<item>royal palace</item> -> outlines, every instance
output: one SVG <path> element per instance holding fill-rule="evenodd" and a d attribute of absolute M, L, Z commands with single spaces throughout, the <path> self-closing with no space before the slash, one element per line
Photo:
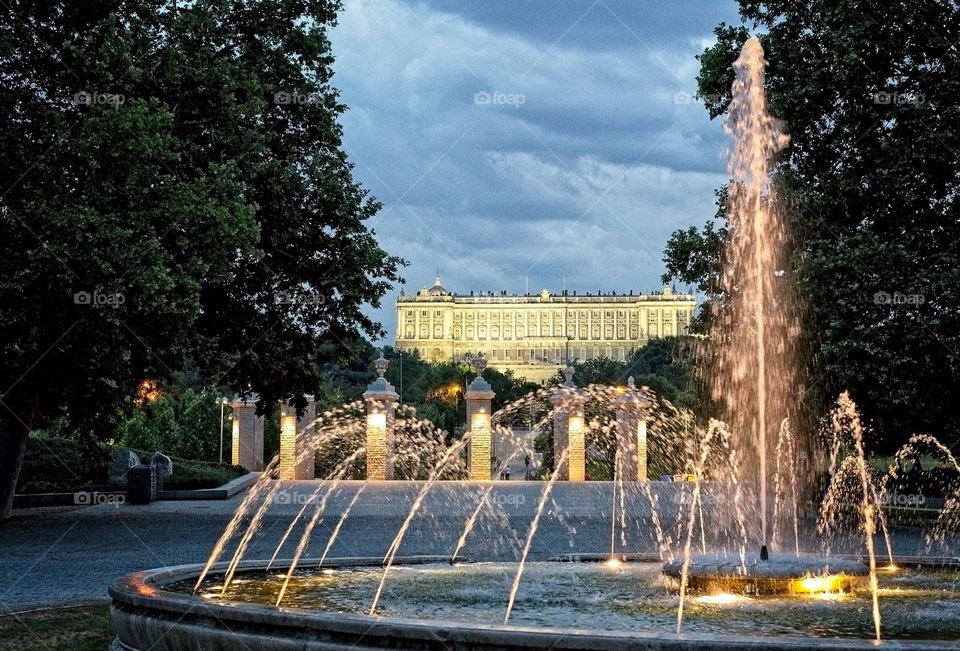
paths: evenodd
<path fill-rule="evenodd" d="M 500 370 L 513 370 L 515 374 L 537 382 L 548 380 L 564 363 L 603 357 L 622 360 L 650 338 L 686 334 L 695 309 L 695 296 L 687 294 L 676 294 L 668 288 L 650 294 L 618 293 L 577 294 L 566 291 L 554 294 L 545 289 L 538 294 L 515 295 L 487 293 L 456 294 L 444 288 L 438 275 L 432 288 L 423 288 L 413 296 L 400 295 L 396 303 L 397 315 L 396 348 L 419 353 L 422 358 L 435 361 L 464 360 L 466 355 L 483 353 L 491 366 Z"/>

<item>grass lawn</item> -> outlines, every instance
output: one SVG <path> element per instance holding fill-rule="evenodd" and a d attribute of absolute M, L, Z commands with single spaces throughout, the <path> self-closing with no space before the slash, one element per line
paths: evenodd
<path fill-rule="evenodd" d="M 60 650 L 65 651 L 105 651 L 115 636 L 109 615 L 109 603 L 101 603 L 41 610 L 15 616 L 0 613 L 0 651 Z"/>

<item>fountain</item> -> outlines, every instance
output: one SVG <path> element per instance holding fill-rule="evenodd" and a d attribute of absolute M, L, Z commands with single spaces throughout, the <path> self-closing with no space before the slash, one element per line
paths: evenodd
<path fill-rule="evenodd" d="M 626 386 L 575 386 L 571 367 L 560 386 L 542 388 L 495 411 L 482 356 L 475 361 L 477 374 L 467 391 L 467 431 L 449 446 L 437 429 L 403 405 L 385 378 L 386 359 L 375 361 L 378 376 L 360 401 L 311 417 L 282 409 L 283 449 L 244 497 L 205 564 L 163 568 L 122 578 L 109 587 L 119 648 L 131 650 L 212 648 L 305 649 L 377 648 L 570 649 L 658 648 L 858 649 L 885 648 L 954 649 L 960 637 L 960 564 L 955 537 L 960 521 L 960 481 L 944 484 L 943 507 L 924 536 L 893 529 L 895 495 L 922 472 L 920 454 L 934 454 L 945 471 L 960 477 L 960 467 L 949 450 L 930 437 L 914 436 L 879 479 L 866 454 L 863 425 L 850 395 L 842 394 L 824 424 L 829 455 L 822 495 L 805 490 L 796 467 L 808 450 L 790 418 L 799 383 L 795 356 L 799 327 L 785 281 L 787 238 L 769 183 L 770 159 L 787 144 L 787 135 L 766 110 L 762 47 L 751 38 L 739 56 L 727 129 L 733 137 L 729 215 L 730 239 L 725 254 L 723 305 L 717 305 L 707 364 L 714 403 L 721 417 L 705 424 L 629 378 Z M 499 482 L 491 458 L 494 435 L 516 441 L 514 455 L 534 453 L 512 431 L 521 417 L 534 433 L 553 439 L 553 468 L 543 482 Z M 584 481 L 602 446 L 614 450 L 611 481 Z M 329 469 L 310 484 L 288 480 L 307 477 L 314 455 L 323 455 Z M 244 441 L 256 441 L 255 412 L 244 402 L 245 416 Z"/>

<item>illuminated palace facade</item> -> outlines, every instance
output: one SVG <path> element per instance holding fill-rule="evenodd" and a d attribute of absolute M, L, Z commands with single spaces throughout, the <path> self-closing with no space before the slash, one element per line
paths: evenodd
<path fill-rule="evenodd" d="M 622 360 L 651 338 L 686 334 L 695 309 L 695 296 L 674 293 L 669 288 L 650 294 L 578 294 L 565 291 L 554 295 L 545 289 L 535 295 L 480 294 L 458 295 L 443 287 L 438 276 L 432 287 L 422 289 L 413 296 L 399 295 L 396 304 L 397 315 L 396 348 L 419 353 L 422 358 L 434 361 L 465 360 L 465 355 L 483 353 L 492 368 L 511 370 L 517 375 L 539 383 L 549 379 L 568 361 L 581 361 L 602 357 Z"/>

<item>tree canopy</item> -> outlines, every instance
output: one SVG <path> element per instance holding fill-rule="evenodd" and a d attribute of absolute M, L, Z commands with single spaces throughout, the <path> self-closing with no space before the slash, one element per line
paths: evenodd
<path fill-rule="evenodd" d="M 804 360 L 810 380 L 801 398 L 811 411 L 820 412 L 843 390 L 848 388 L 874 430 L 874 443 L 881 448 L 897 447 L 913 432 L 930 432 L 955 445 L 960 421 L 951 406 L 960 398 L 960 222 L 957 202 L 960 162 L 960 56 L 954 44 L 960 39 L 960 8 L 950 2 L 895 3 L 818 0 L 803 2 L 740 0 L 741 26 L 719 25 L 716 30 L 717 42 L 700 56 L 699 93 L 712 117 L 723 116 L 729 103 L 733 61 L 750 30 L 760 37 L 768 60 L 767 87 L 772 111 L 786 123 L 792 141 L 777 163 L 776 190 L 796 238 L 792 266 L 807 302 L 806 324 L 811 354 Z M 677 231 L 665 252 L 669 275 L 709 290 L 722 243 L 713 225 L 702 230 Z"/>
<path fill-rule="evenodd" d="M 365 222 L 380 208 L 353 179 L 337 119 L 344 109 L 331 82 L 333 58 L 326 32 L 335 22 L 340 3 L 332 0 L 202 0 L 186 3 L 167 0 L 14 2 L 0 6 L 0 134 L 2 191 L 0 195 L 0 391 L 0 516 L 8 512 L 27 432 L 62 416 L 100 437 L 110 430 L 116 406 L 130 400 L 143 378 L 164 378 L 191 364 L 213 383 L 262 394 L 265 403 L 316 392 L 322 363 L 348 355 L 361 336 L 379 336 L 383 330 L 360 310 L 364 304 L 376 305 L 397 277 L 400 260 L 382 251 Z"/>

